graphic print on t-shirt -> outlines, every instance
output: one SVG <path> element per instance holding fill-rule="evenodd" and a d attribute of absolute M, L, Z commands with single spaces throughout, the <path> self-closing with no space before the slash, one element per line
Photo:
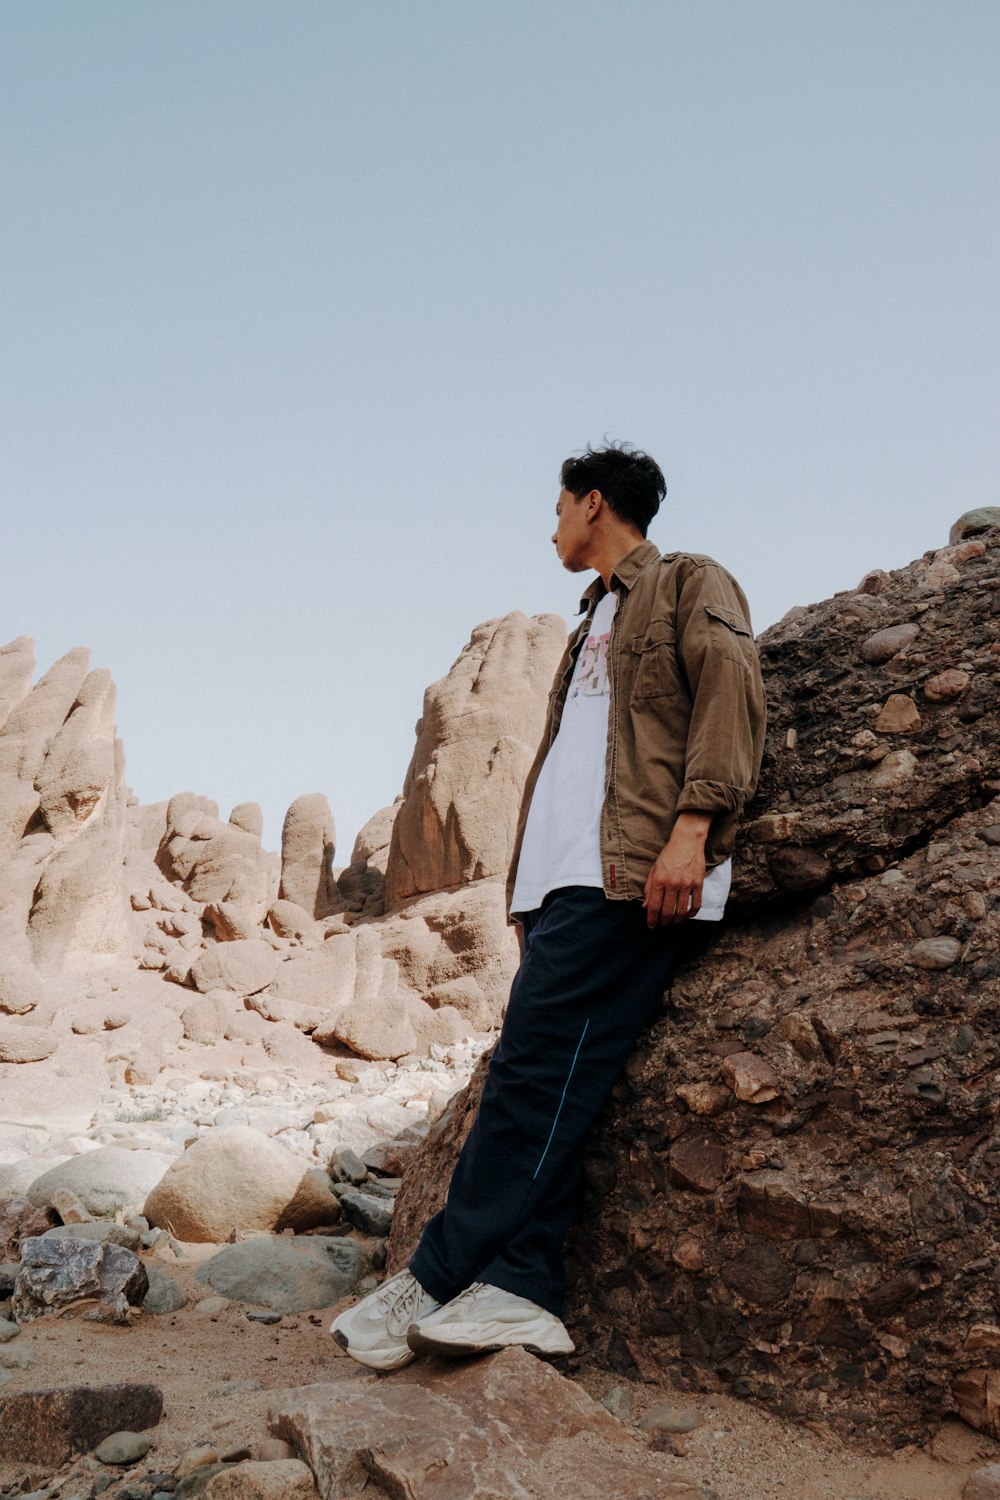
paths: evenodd
<path fill-rule="evenodd" d="M 583 645 L 574 675 L 571 692 L 574 699 L 582 695 L 590 697 L 608 696 L 607 654 L 610 637 L 610 629 L 599 635 L 590 635 Z"/>

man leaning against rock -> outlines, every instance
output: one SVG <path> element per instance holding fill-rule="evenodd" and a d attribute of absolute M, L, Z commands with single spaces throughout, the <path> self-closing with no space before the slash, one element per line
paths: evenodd
<path fill-rule="evenodd" d="M 598 574 L 581 598 L 582 623 L 571 634 L 553 685 L 542 741 L 526 783 L 508 886 L 508 910 L 520 927 L 521 958 L 475 1121 L 455 1167 L 444 1208 L 429 1220 L 408 1268 L 334 1320 L 330 1333 L 352 1357 L 376 1369 L 396 1369 L 420 1353 L 461 1356 L 519 1344 L 544 1356 L 571 1352 L 574 1346 L 561 1319 L 566 1289 L 561 1246 L 578 1207 L 583 1144 L 641 1030 L 655 1013 L 671 971 L 690 944 L 692 922 L 721 920 L 730 888 L 731 856 L 741 811 L 757 785 L 765 723 L 764 695 L 745 597 L 732 575 L 706 555 L 661 554 L 645 535 L 667 489 L 654 460 L 623 444 L 564 462 L 553 543 L 565 569 Z"/>

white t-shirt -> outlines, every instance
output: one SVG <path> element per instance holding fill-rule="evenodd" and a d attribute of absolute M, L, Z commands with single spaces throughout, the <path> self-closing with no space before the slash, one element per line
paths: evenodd
<path fill-rule="evenodd" d="M 609 710 L 607 655 L 617 595 L 609 590 L 596 605 L 586 642 L 581 647 L 567 695 L 558 732 L 543 763 L 532 796 L 520 853 L 511 907 L 514 914 L 536 910 L 550 891 L 572 885 L 603 888 L 600 855 L 600 819 L 604 804 Z M 719 920 L 723 915 L 731 880 L 731 862 L 727 860 L 707 874 L 698 919 Z"/>

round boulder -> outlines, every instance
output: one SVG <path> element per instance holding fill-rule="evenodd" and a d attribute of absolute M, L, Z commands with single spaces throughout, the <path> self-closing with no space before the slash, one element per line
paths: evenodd
<path fill-rule="evenodd" d="M 0 1062 L 21 1064 L 44 1060 L 55 1051 L 59 1043 L 59 1038 L 43 1027 L 11 1022 L 5 1023 L 0 1022 Z"/>
<path fill-rule="evenodd" d="M 196 989 L 204 993 L 214 990 L 225 990 L 243 996 L 255 993 L 267 987 L 275 978 L 278 967 L 277 955 L 269 943 L 260 939 L 239 939 L 220 943 L 208 949 L 191 967 L 190 977 Z"/>
<path fill-rule="evenodd" d="M 112 1216 L 121 1209 L 142 1203 L 168 1167 L 168 1159 L 153 1152 L 110 1146 L 79 1154 L 35 1178 L 27 1190 L 26 1196 L 37 1207 L 52 1205 L 54 1195 L 63 1190 L 71 1191 L 90 1213 L 99 1217 Z"/>
<path fill-rule="evenodd" d="M 235 1230 L 305 1229 L 338 1222 L 340 1211 L 326 1175 L 318 1169 L 305 1167 L 301 1160 L 262 1133 L 248 1126 L 233 1126 L 204 1135 L 175 1160 L 147 1197 L 143 1212 L 151 1225 L 165 1228 L 183 1241 L 222 1242 Z"/>

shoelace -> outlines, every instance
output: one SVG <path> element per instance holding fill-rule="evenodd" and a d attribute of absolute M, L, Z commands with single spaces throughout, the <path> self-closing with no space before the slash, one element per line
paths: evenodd
<path fill-rule="evenodd" d="M 392 1320 L 399 1320 L 403 1326 L 408 1326 L 421 1298 L 422 1288 L 415 1278 L 411 1278 L 409 1283 L 397 1288 L 383 1288 L 376 1304 L 385 1315 L 387 1324 Z"/>
<path fill-rule="evenodd" d="M 481 1294 L 488 1293 L 494 1289 L 484 1283 L 474 1282 L 453 1299 L 448 1306 L 454 1306 L 460 1303 L 474 1304 Z"/>

